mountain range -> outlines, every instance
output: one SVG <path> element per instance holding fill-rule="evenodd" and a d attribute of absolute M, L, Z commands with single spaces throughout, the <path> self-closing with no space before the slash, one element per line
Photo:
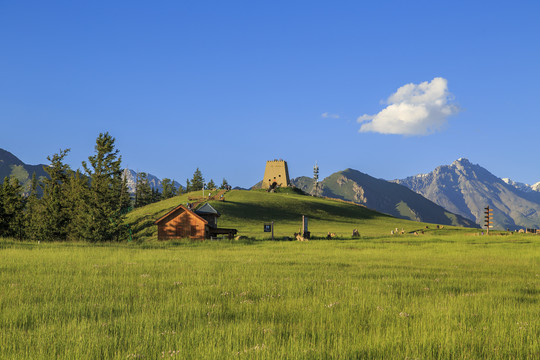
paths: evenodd
<path fill-rule="evenodd" d="M 32 175 L 35 172 L 38 179 L 42 179 L 48 176 L 43 168 L 48 166 L 43 164 L 35 165 L 30 165 L 26 164 L 10 152 L 0 148 L 0 183 L 2 183 L 5 177 L 16 177 L 22 185 L 25 191 L 29 191 Z M 130 169 L 124 169 L 123 175 L 127 180 L 128 188 L 130 193 L 135 194 L 136 174 L 138 173 Z M 162 180 L 151 174 L 148 174 L 148 180 L 152 189 L 162 191 Z M 177 189 L 181 184 L 175 181 L 174 184 Z M 38 186 L 38 193 L 41 193 L 41 190 Z"/>
<path fill-rule="evenodd" d="M 477 227 L 476 223 L 460 215 L 454 214 L 404 186 L 373 177 L 353 169 L 347 169 L 333 174 L 321 181 L 318 185 L 318 195 L 326 197 L 351 201 L 363 205 L 368 208 L 400 218 L 431 223 L 469 227 Z M 313 194 L 314 182 L 312 178 L 303 177 L 290 180 L 293 185 L 308 193 Z"/>
<path fill-rule="evenodd" d="M 442 224 L 475 227 L 483 225 L 484 209 L 487 205 L 494 210 L 494 224 L 497 229 L 540 228 L 540 182 L 530 185 L 514 181 L 508 178 L 499 178 L 484 168 L 465 159 L 461 158 L 448 165 L 439 166 L 431 172 L 391 181 L 375 178 L 354 169 L 348 169 L 335 173 L 324 179 L 319 184 L 318 195 L 351 201 L 396 217 L 413 220 Z M 39 179 L 48 176 L 44 170 L 45 165 L 28 165 L 6 150 L 0 149 L 0 184 L 6 176 L 15 176 L 28 192 L 33 172 Z M 308 177 L 299 177 L 291 180 L 292 185 L 312 194 L 314 185 L 313 179 Z M 126 178 L 131 194 L 135 191 L 136 172 L 130 169 L 125 169 L 123 174 Z M 152 188 L 162 190 L 161 180 L 154 175 L 148 174 L 148 179 Z M 180 186 L 179 182 L 174 182 L 176 187 Z"/>
<path fill-rule="evenodd" d="M 46 165 L 28 165 L 24 163 L 13 154 L 5 150 L 0 148 L 0 183 L 2 183 L 5 177 L 16 177 L 22 185 L 25 192 L 29 192 L 31 185 L 32 174 L 35 173 L 38 179 L 48 177 L 43 167 Z"/>
<path fill-rule="evenodd" d="M 427 174 L 420 174 L 393 182 L 403 185 L 420 194 L 449 211 L 474 220 L 479 224 L 484 224 L 484 208 L 488 206 L 493 209 L 494 228 L 515 230 L 522 227 L 539 228 L 540 222 L 540 192 L 536 190 L 539 184 L 531 186 L 515 182 L 509 179 L 500 179 L 479 165 L 471 163 L 468 159 L 461 158 L 448 165 L 439 166 L 433 171 Z"/>

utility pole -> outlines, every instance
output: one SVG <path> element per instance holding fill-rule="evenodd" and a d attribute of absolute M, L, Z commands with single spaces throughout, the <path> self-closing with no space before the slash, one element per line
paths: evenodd
<path fill-rule="evenodd" d="M 314 190 L 313 194 L 316 198 L 318 195 L 318 186 L 319 172 L 319 168 L 317 162 L 316 163 L 313 169 L 314 171 Z"/>
<path fill-rule="evenodd" d="M 486 232 L 488 236 L 489 234 L 489 229 L 493 227 L 493 209 L 491 209 L 488 205 L 485 209 L 484 207 L 485 220 Z"/>

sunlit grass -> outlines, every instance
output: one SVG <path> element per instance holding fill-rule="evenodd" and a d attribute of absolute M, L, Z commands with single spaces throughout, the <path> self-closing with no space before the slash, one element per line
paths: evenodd
<path fill-rule="evenodd" d="M 313 236 L 319 238 L 325 238 L 329 232 L 334 234 L 339 238 L 350 238 L 354 229 L 358 229 L 363 237 L 379 237 L 383 235 L 390 235 L 391 231 L 397 229 L 407 232 L 425 230 L 426 225 L 430 227 L 429 232 L 436 230 L 435 225 L 394 218 L 351 203 L 330 199 L 326 199 L 289 193 L 267 193 L 263 191 L 244 191 L 234 190 L 227 193 L 224 202 L 216 201 L 209 202 L 222 214 L 218 221 L 218 226 L 228 228 L 234 228 L 238 230 L 238 235 L 248 237 L 252 239 L 269 239 L 272 235 L 263 232 L 263 224 L 274 222 L 274 236 L 281 239 L 293 236 L 294 232 L 300 232 L 303 214 L 308 217 L 309 229 Z M 203 194 L 199 192 L 183 195 L 136 209 L 128 214 L 126 221 L 132 228 L 135 240 L 143 241 L 157 240 L 157 226 L 152 223 L 161 216 L 180 204 L 186 205 L 189 197 L 199 196 Z M 446 226 L 445 229 L 455 229 L 460 232 L 479 232 L 479 229 L 468 229 Z"/>
<path fill-rule="evenodd" d="M 276 242 L 247 241 L 241 242 L 152 242 L 145 245 L 109 244 L 98 246 L 83 244 L 35 244 L 0 240 L 0 359 L 98 358 L 133 359 L 180 358 L 184 359 L 219 358 L 309 359 L 318 358 L 502 358 L 537 359 L 540 352 L 539 299 L 540 295 L 540 242 L 536 236 L 461 236 L 440 234 L 415 237 L 411 235 L 346 241 Z"/>

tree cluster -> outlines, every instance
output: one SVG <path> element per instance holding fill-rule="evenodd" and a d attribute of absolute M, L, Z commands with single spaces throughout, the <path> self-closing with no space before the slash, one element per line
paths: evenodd
<path fill-rule="evenodd" d="M 148 174 L 143 172 L 137 173 L 135 194 L 133 200 L 129 193 L 126 178 L 122 176 L 121 157 L 115 146 L 115 139 L 107 133 L 100 133 L 96 140 L 95 153 L 82 163 L 82 170 L 73 171 L 64 161 L 70 150 L 66 149 L 46 158 L 51 163 L 43 168 L 49 177 L 39 179 L 33 174 L 30 189 L 25 191 L 16 178 L 6 178 L 0 186 L 0 237 L 9 237 L 39 241 L 54 241 L 79 240 L 95 242 L 124 240 L 127 236 L 128 230 L 124 224 L 126 213 L 133 207 L 140 207 L 190 191 L 195 191 L 204 189 L 213 190 L 218 188 L 212 179 L 207 183 L 198 167 L 193 175 L 192 180 L 188 179 L 186 189 L 181 186 L 176 189 L 174 180 L 166 178 L 162 180 L 162 192 L 153 189 L 149 182 Z M 224 179 L 219 189 L 230 189 L 229 183 Z M 38 187 L 42 188 L 42 197 L 38 198 Z"/>
<path fill-rule="evenodd" d="M 30 192 L 24 195 L 20 184 L 15 178 L 5 179 L 0 191 L 0 236 L 9 236 L 21 239 L 48 241 L 81 240 L 96 242 L 101 241 L 117 241 L 125 239 L 127 231 L 124 221 L 126 210 L 131 204 L 126 181 L 122 178 L 121 157 L 114 144 L 116 140 L 107 133 L 101 133 L 96 140 L 95 154 L 81 164 L 85 172 L 73 171 L 64 161 L 70 149 L 62 150 L 46 159 L 51 163 L 43 168 L 49 176 L 40 182 L 33 175 Z M 39 199 L 36 192 L 39 185 L 43 191 L 43 196 Z"/>
<path fill-rule="evenodd" d="M 186 180 L 186 192 L 196 191 L 204 189 L 208 190 L 212 190 L 217 189 L 217 186 L 212 179 L 207 183 L 206 183 L 201 171 L 198 167 L 195 171 L 191 180 L 189 179 Z M 224 177 L 222 183 L 219 189 L 231 189 L 226 179 Z"/>

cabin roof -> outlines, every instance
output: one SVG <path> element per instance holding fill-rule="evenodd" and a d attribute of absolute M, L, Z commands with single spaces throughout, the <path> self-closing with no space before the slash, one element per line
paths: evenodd
<path fill-rule="evenodd" d="M 212 215 L 221 216 L 221 214 L 213 207 L 208 203 L 206 203 L 203 205 L 195 211 L 196 214 L 201 215 Z"/>
<path fill-rule="evenodd" d="M 197 213 L 193 212 L 184 206 L 180 204 L 180 205 L 176 207 L 155 221 L 154 224 L 158 224 L 167 218 L 171 215 L 180 210 L 182 210 L 195 217 L 206 224 L 208 224 L 208 221 L 204 219 L 200 216 Z"/>

